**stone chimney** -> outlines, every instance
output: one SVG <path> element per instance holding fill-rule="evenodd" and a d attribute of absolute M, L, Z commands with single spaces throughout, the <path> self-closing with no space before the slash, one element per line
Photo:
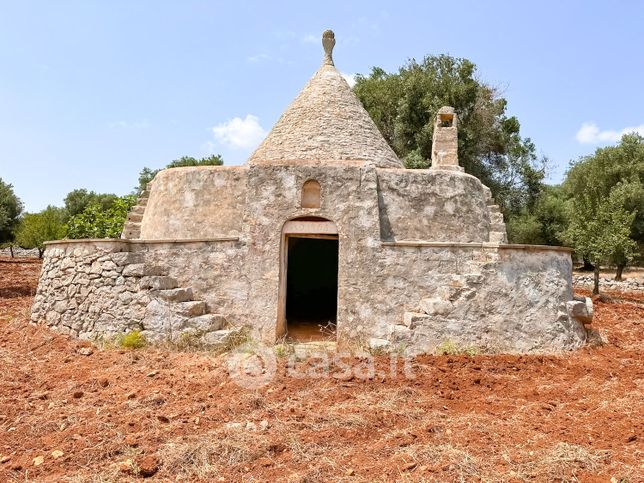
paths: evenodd
<path fill-rule="evenodd" d="M 455 170 L 463 171 L 463 168 L 459 166 L 458 161 L 457 115 L 452 107 L 444 106 L 438 112 L 435 120 L 434 127 L 432 149 L 432 160 L 431 169 Z"/>

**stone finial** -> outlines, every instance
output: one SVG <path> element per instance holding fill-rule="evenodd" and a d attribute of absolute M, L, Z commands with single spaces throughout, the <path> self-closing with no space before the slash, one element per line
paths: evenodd
<path fill-rule="evenodd" d="M 332 54 L 333 49 L 336 43 L 334 33 L 332 30 L 326 30 L 322 36 L 322 43 L 324 50 L 325 54 L 323 63 L 329 65 L 334 65 Z"/>
<path fill-rule="evenodd" d="M 458 163 L 457 116 L 453 107 L 445 106 L 440 108 L 436 116 L 434 125 L 432 151 L 432 169 L 438 169 L 457 170 L 462 171 L 463 169 Z"/>

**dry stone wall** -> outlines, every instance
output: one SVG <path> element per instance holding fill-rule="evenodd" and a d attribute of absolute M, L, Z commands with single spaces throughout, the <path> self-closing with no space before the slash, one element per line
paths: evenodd
<path fill-rule="evenodd" d="M 185 335 L 198 336 L 208 343 L 216 343 L 230 335 L 230 331 L 224 328 L 228 324 L 222 314 L 210 312 L 207 302 L 195 298 L 192 288 L 188 286 L 179 286 L 179 282 L 168 274 L 166 263 L 160 264 L 149 254 L 155 252 L 155 247 L 112 240 L 106 241 L 59 242 L 48 245 L 46 252 L 38 288 L 32 309 L 32 318 L 34 322 L 42 321 L 57 331 L 87 339 L 109 338 L 115 335 L 138 330 L 150 341 L 177 340 Z M 175 251 L 182 252 L 184 247 L 175 247 Z"/>
<path fill-rule="evenodd" d="M 369 344 L 383 346 L 386 340 L 389 346 L 415 354 L 435 352 L 444 343 L 481 352 L 545 352 L 577 348 L 586 341 L 586 331 L 582 321 L 574 317 L 567 304 L 573 299 L 569 274 L 570 257 L 568 252 L 542 249 L 452 246 L 398 246 L 393 244 L 385 247 L 380 254 L 382 266 L 381 279 L 388 295 L 387 302 L 393 315 L 395 306 L 404 307 L 404 313 L 391 318 L 382 318 L 380 324 L 370 331 L 376 337 Z"/>

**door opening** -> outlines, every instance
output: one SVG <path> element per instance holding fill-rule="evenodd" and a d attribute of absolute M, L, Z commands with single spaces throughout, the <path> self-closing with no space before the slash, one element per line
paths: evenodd
<path fill-rule="evenodd" d="M 289 338 L 299 342 L 335 339 L 337 311 L 338 277 L 338 237 L 333 235 L 312 237 L 303 235 L 297 236 L 287 236 L 286 303 L 285 309 L 287 334 Z"/>

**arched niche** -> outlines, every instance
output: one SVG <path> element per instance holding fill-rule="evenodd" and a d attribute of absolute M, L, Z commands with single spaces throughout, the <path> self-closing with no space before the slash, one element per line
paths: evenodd
<path fill-rule="evenodd" d="M 302 188 L 301 199 L 301 208 L 320 208 L 321 202 L 321 188 L 319 182 L 315 180 L 307 180 L 304 184 Z"/>

